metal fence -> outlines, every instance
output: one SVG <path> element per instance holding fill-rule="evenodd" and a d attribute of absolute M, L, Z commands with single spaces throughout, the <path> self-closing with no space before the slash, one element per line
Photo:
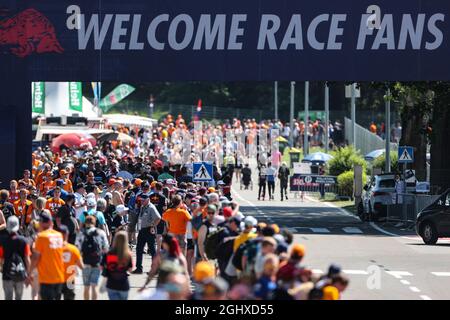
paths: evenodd
<path fill-rule="evenodd" d="M 356 134 L 355 140 L 356 140 L 354 144 L 356 149 L 359 150 L 364 155 L 374 150 L 381 149 L 385 149 L 385 140 L 378 136 L 379 135 L 374 134 L 365 128 L 355 123 L 355 136 Z M 352 122 L 350 118 L 345 117 L 345 139 L 350 142 L 352 137 L 351 138 L 352 133 L 351 130 L 352 126 Z M 395 143 L 391 143 L 391 150 L 394 151 L 398 149 L 398 145 Z"/>
<path fill-rule="evenodd" d="M 330 184 L 328 185 L 326 184 L 322 186 L 318 185 L 308 185 L 302 186 L 301 191 L 294 191 L 290 190 L 289 192 L 296 198 L 301 198 L 306 196 L 316 198 L 330 200 L 353 200 L 353 191 L 347 189 L 341 188 L 336 184 Z"/>
<path fill-rule="evenodd" d="M 420 211 L 438 199 L 439 195 L 406 194 L 398 194 L 396 197 L 396 203 L 386 206 L 386 222 L 400 222 L 408 224 L 413 227 L 415 223 L 417 215 Z"/>

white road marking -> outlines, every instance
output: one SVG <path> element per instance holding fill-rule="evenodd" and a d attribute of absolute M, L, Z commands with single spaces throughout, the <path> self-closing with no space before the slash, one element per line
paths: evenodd
<path fill-rule="evenodd" d="M 323 274 L 324 272 L 322 270 L 318 269 L 312 269 L 312 271 L 311 269 L 312 273 L 319 274 Z"/>
<path fill-rule="evenodd" d="M 401 280 L 400 282 L 405 285 L 410 285 L 410 282 L 406 280 Z"/>
<path fill-rule="evenodd" d="M 373 222 L 370 222 L 370 225 L 376 230 L 384 234 L 391 236 L 396 236 L 394 237 L 400 236 L 400 235 L 392 233 L 389 232 L 381 228 Z"/>
<path fill-rule="evenodd" d="M 330 233 L 330 230 L 326 228 L 309 228 L 312 232 L 317 233 Z"/>
<path fill-rule="evenodd" d="M 425 295 L 421 295 L 420 298 L 422 298 L 424 300 L 433 300 L 431 298 Z"/>
<path fill-rule="evenodd" d="M 416 287 L 410 286 L 409 289 L 414 292 L 420 292 L 420 290 Z"/>
<path fill-rule="evenodd" d="M 343 231 L 347 233 L 354 234 L 362 234 L 363 232 L 362 230 L 356 227 L 346 227 L 342 229 L 344 230 Z"/>
<path fill-rule="evenodd" d="M 450 272 L 431 272 L 431 274 L 432 274 L 439 277 L 450 277 Z"/>
<path fill-rule="evenodd" d="M 406 271 L 386 271 L 387 274 L 388 272 L 388 274 L 393 276 L 398 279 L 399 279 L 404 276 L 413 276 L 412 274 Z"/>
<path fill-rule="evenodd" d="M 344 270 L 342 271 L 346 274 L 355 275 L 368 275 L 368 272 L 364 270 Z"/>

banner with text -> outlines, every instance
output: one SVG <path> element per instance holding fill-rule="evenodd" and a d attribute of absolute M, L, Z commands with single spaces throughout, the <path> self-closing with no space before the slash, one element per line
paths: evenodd
<path fill-rule="evenodd" d="M 293 174 L 290 179 L 290 191 L 296 192 L 297 191 L 310 191 L 312 192 L 319 191 L 318 187 L 319 189 L 322 185 L 324 187 L 326 192 L 333 192 L 337 183 L 337 178 L 334 176 L 307 175 L 303 174 Z"/>
<path fill-rule="evenodd" d="M 77 111 L 82 112 L 82 83 L 80 82 L 69 82 L 69 110 Z"/>
<path fill-rule="evenodd" d="M 32 85 L 32 112 L 35 113 L 44 114 L 45 112 L 45 82 L 33 82 Z"/>

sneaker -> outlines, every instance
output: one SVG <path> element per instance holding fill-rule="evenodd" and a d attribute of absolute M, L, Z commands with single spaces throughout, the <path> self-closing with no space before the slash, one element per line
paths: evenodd
<path fill-rule="evenodd" d="M 136 269 L 130 273 L 134 274 L 143 274 L 143 271 L 140 269 Z"/>

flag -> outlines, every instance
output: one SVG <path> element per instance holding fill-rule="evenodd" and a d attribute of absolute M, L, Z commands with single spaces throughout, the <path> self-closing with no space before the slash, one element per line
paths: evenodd
<path fill-rule="evenodd" d="M 125 98 L 134 91 L 135 91 L 135 88 L 127 84 L 120 84 L 104 98 L 100 101 L 99 106 L 103 111 L 103 112 L 107 112 L 111 107 L 119 102 Z"/>
<path fill-rule="evenodd" d="M 197 112 L 200 112 L 202 108 L 202 101 L 203 100 L 199 99 L 197 105 Z"/>
<path fill-rule="evenodd" d="M 32 112 L 34 113 L 45 114 L 45 82 L 32 82 Z"/>
<path fill-rule="evenodd" d="M 82 112 L 82 83 L 80 82 L 70 82 L 68 83 L 69 87 L 69 110 L 72 110 Z"/>

